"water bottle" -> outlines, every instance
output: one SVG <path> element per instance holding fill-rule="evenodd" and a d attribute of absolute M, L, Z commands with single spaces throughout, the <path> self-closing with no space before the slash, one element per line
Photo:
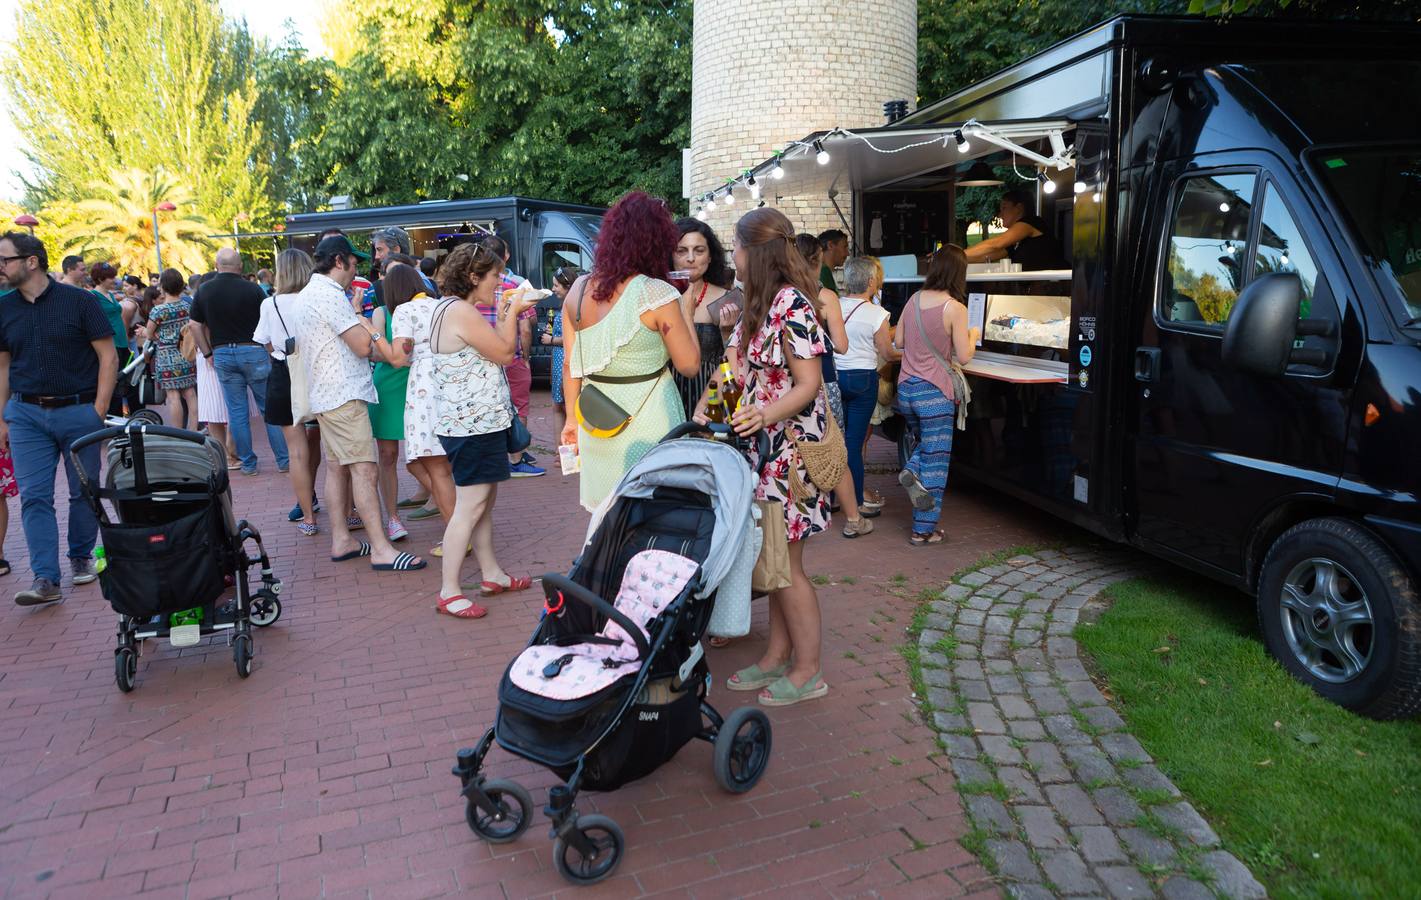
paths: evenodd
<path fill-rule="evenodd" d="M 104 546 L 98 543 L 93 550 L 93 556 L 96 573 L 102 574 L 107 569 L 107 563 Z"/>

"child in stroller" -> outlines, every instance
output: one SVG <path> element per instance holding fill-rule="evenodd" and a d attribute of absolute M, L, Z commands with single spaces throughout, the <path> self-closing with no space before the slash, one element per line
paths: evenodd
<path fill-rule="evenodd" d="M 509 666 L 500 683 L 497 719 L 476 747 L 459 750 L 454 772 L 462 781 L 468 827 L 491 843 L 514 841 L 531 824 L 532 800 L 527 790 L 512 780 L 487 780 L 480 768 L 494 741 L 513 754 L 545 766 L 567 783 L 551 788 L 545 813 L 552 819 L 555 866 L 571 882 L 590 885 L 611 876 L 624 850 L 624 834 L 606 815 L 579 815 L 574 804 L 579 789 L 610 791 L 656 770 L 693 738 L 713 743 L 713 774 L 724 789 L 737 794 L 752 789 L 765 770 L 772 747 L 768 717 L 756 707 L 741 707 L 725 719 L 707 702 L 710 674 L 701 643 L 720 583 L 733 568 L 751 530 L 753 477 L 741 452 L 726 441 L 682 437 L 711 430 L 690 422 L 674 430 L 623 477 L 569 576 L 544 575 L 546 610 L 528 646 Z"/>
<path fill-rule="evenodd" d="M 234 520 L 224 448 L 203 434 L 154 424 L 152 412 L 143 410 L 121 425 L 102 429 L 77 440 L 70 450 L 83 494 L 98 519 L 103 556 L 99 578 L 103 595 L 119 615 L 115 667 L 116 685 L 126 694 L 134 689 L 141 641 L 151 638 L 169 638 L 175 646 L 184 646 L 210 634 L 228 633 L 238 674 L 244 679 L 250 674 L 253 655 L 252 625 L 267 627 L 279 619 L 281 583 L 274 575 L 259 533 L 248 522 Z M 98 441 L 108 441 L 103 488 L 91 483 L 76 459 L 80 450 Z M 172 614 L 200 607 L 200 621 L 176 625 Z M 262 587 L 252 594 L 246 580 L 249 567 L 260 564 Z M 235 587 L 233 602 L 219 608 L 217 601 Z M 248 556 L 245 542 L 255 542 L 258 556 Z M 114 508 L 111 519 L 105 500 Z"/>

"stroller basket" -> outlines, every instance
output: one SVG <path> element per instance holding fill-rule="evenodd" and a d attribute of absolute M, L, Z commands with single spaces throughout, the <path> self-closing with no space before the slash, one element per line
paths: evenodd
<path fill-rule="evenodd" d="M 223 534 L 222 512 L 215 501 L 196 511 L 163 524 L 100 523 L 100 533 L 109 565 L 100 576 L 101 591 L 117 613 L 141 619 L 213 603 L 224 592 L 232 555 Z"/>

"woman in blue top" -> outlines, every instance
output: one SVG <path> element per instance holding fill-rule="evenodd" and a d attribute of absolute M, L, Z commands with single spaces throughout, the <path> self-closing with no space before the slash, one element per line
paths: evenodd
<path fill-rule="evenodd" d="M 138 310 L 137 304 L 117 293 L 115 288 L 118 274 L 114 266 L 106 262 L 99 262 L 90 267 L 90 276 L 94 285 L 93 294 L 98 300 L 114 332 L 114 341 L 120 370 L 129 363 L 130 355 L 129 333 Z M 111 401 L 109 414 L 120 416 L 124 415 L 124 402 L 130 393 L 121 378 Z M 136 401 L 129 404 L 136 409 Z"/>

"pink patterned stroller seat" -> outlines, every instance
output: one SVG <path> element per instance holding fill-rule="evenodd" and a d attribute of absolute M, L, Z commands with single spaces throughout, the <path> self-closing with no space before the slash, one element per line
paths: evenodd
<path fill-rule="evenodd" d="M 530 693 L 553 700 L 571 700 L 589 696 L 605 689 L 621 678 L 637 671 L 641 663 L 633 637 L 617 624 L 609 620 L 600 633 L 601 641 L 560 646 L 543 644 L 527 647 L 508 670 L 513 685 Z M 681 594 L 695 576 L 699 565 L 686 557 L 663 550 L 647 550 L 636 554 L 627 565 L 614 606 L 637 626 L 648 640 L 647 625 Z"/>

